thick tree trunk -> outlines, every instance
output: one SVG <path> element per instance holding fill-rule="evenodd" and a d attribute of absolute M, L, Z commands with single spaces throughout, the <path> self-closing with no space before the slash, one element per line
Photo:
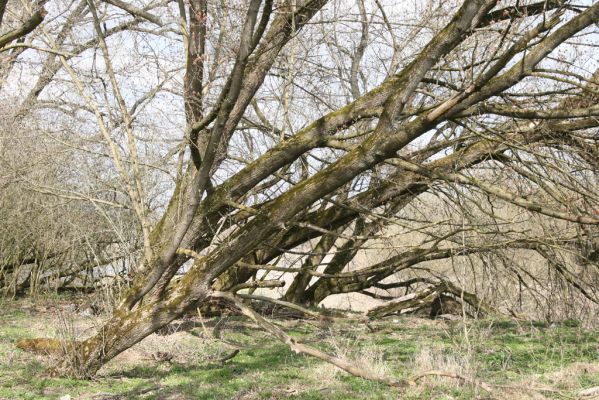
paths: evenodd
<path fill-rule="evenodd" d="M 324 235 L 313 250 L 314 254 L 308 257 L 303 264 L 302 269 L 313 271 L 321 264 L 326 255 L 334 245 L 337 238 L 335 235 Z M 307 271 L 298 273 L 295 277 L 289 288 L 286 292 L 283 298 L 284 300 L 295 303 L 302 303 L 304 300 L 304 294 L 313 276 Z M 341 233 L 344 228 L 339 228 L 335 233 Z"/>
<path fill-rule="evenodd" d="M 67 373 L 79 376 L 90 377 L 94 376 L 101 367 L 120 353 L 126 350 L 154 332 L 181 316 L 195 305 L 207 298 L 209 292 L 207 286 L 195 287 L 193 294 L 187 297 L 178 294 L 175 298 L 160 300 L 141 306 L 130 312 L 116 312 L 108 322 L 92 337 L 82 342 L 78 343 L 71 357 L 66 357 L 60 367 Z"/>
<path fill-rule="evenodd" d="M 155 258 L 148 257 L 129 294 L 112 317 L 95 336 L 77 345 L 73 365 L 82 375 L 91 376 L 106 362 L 206 299 L 213 281 L 275 237 L 281 237 L 278 248 L 286 249 L 311 237 L 290 224 L 316 202 L 388 159 L 397 157 L 397 152 L 441 123 L 500 93 L 516 84 L 559 44 L 596 20 L 599 15 L 599 6 L 593 6 L 543 40 L 539 46 L 529 51 L 523 59 L 501 75 L 495 77 L 512 58 L 501 60 L 473 84 L 430 110 L 399 123 L 404 112 L 418 85 L 438 62 L 469 35 L 481 20 L 497 3 L 492 0 L 474 0 L 465 2 L 448 26 L 438 33 L 403 72 L 364 98 L 377 104 L 377 109 L 361 109 L 365 102 L 358 101 L 316 121 L 306 129 L 265 154 L 213 191 L 209 177 L 211 170 L 219 164 L 219 144 L 228 142 L 247 106 L 264 79 L 278 52 L 293 34 L 291 27 L 297 28 L 307 21 L 326 1 L 306 1 L 305 9 L 283 14 L 272 22 L 270 33 L 260 42 L 263 30 L 257 27 L 256 44 L 252 38 L 260 1 L 253 1 L 238 57 L 213 118 L 204 124 L 192 125 L 190 131 L 192 159 L 188 172 L 180 179 L 165 215 L 150 239 Z M 221 213 L 267 176 L 298 158 L 308 150 L 325 144 L 326 136 L 355 121 L 348 116 L 354 113 L 357 120 L 366 116 L 379 116 L 377 126 L 369 137 L 337 160 L 261 207 L 224 242 L 196 258 L 195 263 L 180 281 L 171 284 L 172 278 L 186 257 L 176 256 L 183 250 L 197 251 L 205 247 L 221 232 L 217 222 L 230 223 L 226 215 Z M 398 173 L 403 186 L 392 183 L 389 188 L 357 196 L 357 200 L 370 199 L 373 204 L 382 204 L 381 193 L 393 198 L 403 189 L 413 186 L 426 190 L 430 181 L 439 176 L 403 165 L 404 170 Z M 322 293 L 362 290 L 410 263 L 422 262 L 417 258 L 413 261 L 391 262 L 383 272 L 375 271 L 371 279 L 364 276 L 326 281 L 335 284 Z M 308 216 L 331 217 L 326 229 L 330 230 L 351 222 L 355 217 L 355 211 L 341 211 L 331 207 Z M 430 170 L 453 171 L 460 165 L 466 165 L 462 158 L 469 151 L 459 151 L 456 158 L 447 158 L 427 164 Z M 485 148 L 482 153 L 472 152 L 473 162 L 489 155 Z M 194 134 L 208 136 L 208 145 L 204 147 Z M 188 93 L 196 93 L 198 85 L 187 85 Z M 249 56 L 257 44 L 258 48 L 250 61 Z M 202 22 L 201 13 L 196 15 L 198 24 Z M 205 129 L 213 121 L 212 128 Z"/>

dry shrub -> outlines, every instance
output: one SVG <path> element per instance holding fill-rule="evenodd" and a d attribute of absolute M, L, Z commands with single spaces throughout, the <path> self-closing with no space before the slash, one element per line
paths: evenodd
<path fill-rule="evenodd" d="M 419 374 L 434 370 L 447 372 L 461 376 L 469 380 L 473 380 L 475 376 L 475 369 L 474 364 L 470 356 L 451 351 L 438 347 L 423 347 L 416 353 L 411 362 L 413 374 Z M 457 386 L 462 385 L 465 381 L 451 378 L 434 376 L 425 378 L 421 381 L 432 380 L 448 385 Z"/>
<path fill-rule="evenodd" d="M 599 376 L 599 364 L 595 363 L 575 362 L 575 363 L 565 366 L 556 371 L 546 373 L 541 376 L 543 377 L 531 377 L 529 381 L 525 382 L 527 384 L 539 380 L 539 387 L 543 382 L 548 383 L 553 387 L 558 387 L 572 389 L 581 389 L 579 380 L 581 376 L 586 374 L 590 375 Z"/>
<path fill-rule="evenodd" d="M 78 348 L 78 342 L 82 339 L 78 329 L 76 327 L 73 318 L 66 314 L 59 313 L 56 334 L 59 346 L 59 351 L 52 356 L 56 358 L 55 363 L 55 372 L 61 375 L 71 376 L 79 379 L 88 377 L 81 367 L 82 362 Z"/>
<path fill-rule="evenodd" d="M 330 386 L 334 382 L 336 381 L 339 374 L 344 373 L 340 369 L 333 365 L 329 363 L 322 362 L 308 369 L 310 373 L 312 380 L 319 382 L 326 386 Z"/>
<path fill-rule="evenodd" d="M 325 340 L 332 349 L 331 353 L 337 357 L 347 361 L 370 373 L 380 376 L 389 376 L 391 373 L 388 363 L 385 359 L 385 353 L 384 348 L 376 346 L 361 347 L 359 344 L 365 342 L 360 335 L 344 336 L 331 333 Z M 325 363 L 313 368 L 312 368 L 314 377 L 320 381 L 333 381 L 339 373 L 344 373 L 340 369 L 330 364 Z"/>
<path fill-rule="evenodd" d="M 377 346 L 367 347 L 360 350 L 355 358 L 356 363 L 365 370 L 379 376 L 391 376 L 391 371 L 388 362 L 386 362 L 384 349 Z"/>

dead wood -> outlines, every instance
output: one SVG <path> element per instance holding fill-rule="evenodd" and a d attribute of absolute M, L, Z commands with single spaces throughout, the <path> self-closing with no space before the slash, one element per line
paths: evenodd
<path fill-rule="evenodd" d="M 465 314 L 468 316 L 483 314 L 492 314 L 497 312 L 495 309 L 480 299 L 474 294 L 466 291 L 458 287 L 452 283 L 443 281 L 433 286 L 430 286 L 390 301 L 382 305 L 372 308 L 367 312 L 367 316 L 372 319 L 381 318 L 391 315 L 413 314 L 430 309 L 430 317 L 435 318 L 445 314 L 460 315 Z"/>

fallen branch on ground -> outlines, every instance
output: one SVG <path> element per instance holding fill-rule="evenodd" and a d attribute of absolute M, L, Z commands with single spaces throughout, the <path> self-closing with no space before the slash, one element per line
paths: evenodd
<path fill-rule="evenodd" d="M 479 387 L 488 392 L 491 392 L 494 388 L 524 391 L 556 393 L 565 398 L 573 398 L 568 396 L 559 390 L 547 387 L 523 386 L 517 385 L 495 384 L 489 383 L 473 378 L 469 378 L 453 372 L 438 370 L 429 370 L 414 376 L 407 381 L 410 386 L 415 386 L 417 381 L 429 376 L 434 376 L 445 377 L 459 380 L 468 384 Z M 598 390 L 597 394 L 599 394 L 599 387 L 597 388 L 591 388 Z M 582 392 L 579 392 L 580 397 Z"/>
<path fill-rule="evenodd" d="M 446 377 L 459 380 L 467 383 L 481 388 L 488 392 L 492 391 L 491 385 L 479 380 L 471 378 L 466 377 L 453 372 L 437 370 L 431 370 L 419 374 L 413 377 L 409 381 L 409 385 L 414 386 L 418 380 L 428 376 L 433 376 Z"/>
<path fill-rule="evenodd" d="M 369 310 L 366 315 L 371 319 L 382 318 L 389 315 L 414 313 L 428 307 L 432 307 L 435 300 L 443 302 L 443 295 L 449 295 L 449 297 L 459 303 L 463 307 L 467 305 L 477 313 L 490 314 L 498 313 L 495 309 L 480 299 L 473 293 L 468 292 L 447 281 L 441 281 L 436 284 L 395 299 L 373 308 Z"/>
<path fill-rule="evenodd" d="M 272 323 L 261 316 L 245 304 L 237 297 L 230 293 L 213 291 L 210 296 L 220 298 L 226 299 L 235 305 L 242 313 L 264 329 L 273 336 L 277 338 L 287 345 L 296 353 L 301 353 L 315 357 L 334 365 L 352 375 L 366 379 L 376 381 L 394 387 L 403 387 L 407 386 L 408 382 L 374 374 L 356 367 L 347 361 L 330 355 L 310 346 L 298 342 Z"/>

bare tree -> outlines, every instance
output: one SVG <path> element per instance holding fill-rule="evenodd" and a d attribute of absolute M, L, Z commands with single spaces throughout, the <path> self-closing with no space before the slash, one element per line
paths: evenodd
<path fill-rule="evenodd" d="M 560 1 L 500 4 L 493 0 L 454 2 L 420 2 L 406 28 L 386 2 L 302 1 L 243 1 L 236 6 L 199 0 L 177 2 L 177 10 L 164 6 L 160 18 L 149 9 L 114 1 L 103 3 L 82 1 L 79 15 L 88 15 L 87 31 L 97 66 L 88 74 L 67 51 L 59 36 L 43 35 L 54 61 L 48 80 L 61 70 L 63 82 L 77 93 L 70 101 L 86 111 L 86 126 L 97 130 L 123 194 L 136 219 L 141 245 L 133 283 L 103 328 L 77 346 L 80 371 L 87 376 L 95 374 L 103 364 L 153 332 L 213 297 L 231 299 L 223 291 L 260 286 L 249 281 L 259 271 L 288 273 L 295 277 L 282 302 L 316 304 L 331 294 L 427 284 L 439 291 L 465 293 L 448 281 L 419 276 L 416 281 L 387 281 L 399 272 L 432 260 L 491 253 L 500 254 L 507 248 L 533 250 L 550 260 L 552 248 L 575 248 L 567 232 L 549 240 L 542 235 L 511 232 L 494 208 L 507 203 L 533 216 L 578 227 L 598 225 L 596 186 L 597 156 L 597 75 L 583 67 L 599 17 L 599 4 L 582 6 Z M 156 57 L 161 82 L 148 91 L 146 113 L 135 114 L 140 100 L 132 100 L 136 82 L 109 36 L 110 12 L 125 13 L 154 27 L 164 25 L 160 39 L 176 43 L 185 59 L 179 56 L 181 85 L 167 84 L 170 64 Z M 174 177 L 172 195 L 162 197 L 164 206 L 154 210 L 147 201 L 153 168 L 143 153 L 151 119 L 167 104 L 158 94 L 177 92 L 183 100 L 177 145 L 166 154 L 176 161 L 159 167 Z M 391 225 L 403 226 L 403 235 L 423 235 L 420 241 L 377 262 L 350 271 L 351 260 Z M 432 193 L 460 218 L 444 221 L 427 214 L 407 225 L 406 209 L 428 199 Z M 596 300 L 572 274 L 555 263 L 552 267 Z M 154 136 L 165 142 L 174 137 L 170 132 Z M 343 30 L 346 19 L 354 29 Z M 490 198 L 488 208 L 479 199 Z M 272 334 L 286 340 L 277 329 Z M 469 213 L 479 205 L 480 214 Z"/>

